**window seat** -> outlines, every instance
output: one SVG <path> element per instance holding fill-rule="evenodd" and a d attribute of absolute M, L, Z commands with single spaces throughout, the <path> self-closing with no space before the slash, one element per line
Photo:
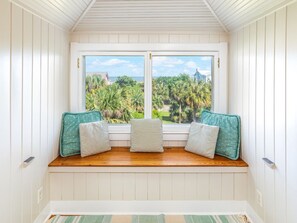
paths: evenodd
<path fill-rule="evenodd" d="M 63 157 L 59 156 L 53 161 L 49 165 L 49 167 L 246 167 L 249 165 L 240 159 L 234 161 L 221 156 L 216 155 L 214 159 L 210 159 L 186 151 L 181 147 L 170 147 L 164 148 L 164 153 L 135 153 L 129 152 L 129 148 L 125 147 L 113 147 L 111 151 L 83 158 L 79 155 L 68 157 Z"/>
<path fill-rule="evenodd" d="M 49 164 L 50 199 L 54 201 L 67 200 L 115 200 L 119 201 L 124 200 L 139 200 L 143 201 L 148 200 L 247 200 L 248 170 L 248 165 L 241 159 L 234 161 L 217 155 L 213 160 L 190 153 L 186 151 L 182 147 L 176 148 L 165 148 L 164 153 L 133 153 L 129 152 L 129 148 L 119 147 L 114 147 L 111 151 L 87 157 L 82 158 L 78 155 L 64 158 L 59 157 Z"/>

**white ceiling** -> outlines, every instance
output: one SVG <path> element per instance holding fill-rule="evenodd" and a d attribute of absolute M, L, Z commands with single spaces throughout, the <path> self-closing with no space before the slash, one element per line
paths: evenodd
<path fill-rule="evenodd" d="M 35 14 L 41 17 L 66 30 L 70 30 L 76 23 L 84 13 L 92 2 L 92 0 L 12 0 L 12 2 L 17 4 L 24 8 L 29 10 Z"/>
<path fill-rule="evenodd" d="M 84 31 L 219 31 L 232 31 L 260 17 L 293 0 L 13 0 L 11 1 L 27 9 L 66 30 L 77 32 Z"/>
<path fill-rule="evenodd" d="M 197 30 L 223 31 L 221 26 L 206 5 L 203 0 L 97 0 L 96 2 L 86 14 L 75 30 L 78 31 L 131 31 L 156 31 L 160 30 L 164 31 Z"/>

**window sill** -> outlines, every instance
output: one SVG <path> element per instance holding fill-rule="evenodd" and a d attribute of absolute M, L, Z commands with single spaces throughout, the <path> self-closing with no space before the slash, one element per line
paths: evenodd
<path fill-rule="evenodd" d="M 188 139 L 189 130 L 190 128 L 190 124 L 164 124 L 163 127 L 163 140 L 167 140 L 184 141 Z M 109 125 L 109 128 L 110 140 L 117 141 L 126 140 L 130 140 L 131 129 L 131 125 L 129 124 L 111 124 L 113 125 Z"/>

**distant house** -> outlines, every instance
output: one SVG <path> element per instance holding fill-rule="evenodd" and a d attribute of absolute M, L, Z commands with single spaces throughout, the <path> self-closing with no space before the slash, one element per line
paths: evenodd
<path fill-rule="evenodd" d="M 194 80 L 198 82 L 201 81 L 207 82 L 206 81 L 207 77 L 206 76 L 201 74 L 198 70 L 197 68 L 196 71 L 194 75 Z"/>
<path fill-rule="evenodd" d="M 101 76 L 102 80 L 105 80 L 107 84 L 111 84 L 110 83 L 108 72 L 89 72 L 85 75 L 90 76 Z"/>

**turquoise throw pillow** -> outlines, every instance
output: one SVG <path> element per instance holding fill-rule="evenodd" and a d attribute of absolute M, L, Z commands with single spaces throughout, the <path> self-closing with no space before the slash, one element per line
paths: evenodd
<path fill-rule="evenodd" d="M 240 140 L 240 117 L 237 115 L 231 115 L 214 113 L 209 111 L 204 110 L 202 113 L 201 118 L 201 122 L 208 125 L 212 125 L 219 126 L 219 132 L 216 147 L 215 153 L 233 160 L 237 160 L 239 158 Z"/>
<path fill-rule="evenodd" d="M 67 112 L 62 115 L 62 123 L 60 137 L 60 155 L 63 157 L 80 154 L 80 147 L 79 128 L 79 124 L 82 123 L 94 122 L 102 120 L 102 117 L 99 111 L 92 111 L 91 112 L 75 113 L 71 113 Z"/>

